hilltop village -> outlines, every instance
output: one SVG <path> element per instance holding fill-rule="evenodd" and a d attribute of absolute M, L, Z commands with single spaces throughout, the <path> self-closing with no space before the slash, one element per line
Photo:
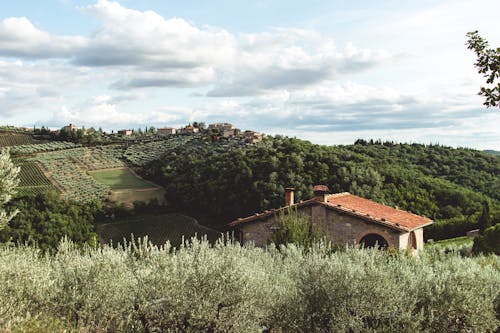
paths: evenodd
<path fill-rule="evenodd" d="M 131 129 L 121 129 L 117 131 L 105 132 L 102 128 L 96 129 L 93 127 L 87 128 L 70 123 L 60 129 L 54 130 L 48 128 L 44 126 L 40 128 L 35 127 L 31 128 L 17 128 L 6 127 L 2 129 L 7 130 L 13 130 L 29 133 L 34 133 L 36 138 L 41 139 L 57 139 L 67 141 L 73 141 L 81 143 L 97 143 L 105 141 L 118 141 L 151 140 L 164 138 L 176 135 L 191 134 L 197 134 L 212 142 L 219 141 L 222 139 L 236 139 L 242 142 L 252 144 L 262 141 L 265 136 L 264 134 L 250 130 L 242 130 L 229 123 L 212 123 L 207 126 L 202 122 L 195 122 L 179 127 L 171 127 L 167 126 L 158 128 L 152 126 L 143 128 Z"/>

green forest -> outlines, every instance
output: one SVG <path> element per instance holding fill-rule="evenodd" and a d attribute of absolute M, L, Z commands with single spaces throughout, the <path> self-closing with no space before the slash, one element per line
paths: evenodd
<path fill-rule="evenodd" d="M 305 200 L 311 198 L 313 184 L 326 184 L 332 193 L 347 191 L 389 205 L 430 217 L 437 222 L 426 230 L 426 239 L 443 239 L 464 235 L 466 231 L 476 228 L 482 209 L 487 206 L 491 223 L 496 224 L 500 219 L 500 158 L 480 151 L 464 148 L 454 148 L 438 145 L 404 144 L 388 142 L 357 140 L 354 145 L 325 146 L 294 138 L 276 136 L 270 137 L 260 144 L 229 149 L 223 152 L 212 149 L 210 144 L 188 149 L 182 146 L 166 154 L 163 158 L 144 167 L 143 173 L 166 188 L 169 202 L 180 209 L 208 218 L 210 224 L 220 228 L 233 219 L 284 205 L 284 188 L 296 187 L 296 200 Z"/>

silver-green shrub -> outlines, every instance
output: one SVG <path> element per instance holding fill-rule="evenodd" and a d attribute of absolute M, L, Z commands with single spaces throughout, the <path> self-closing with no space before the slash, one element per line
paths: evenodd
<path fill-rule="evenodd" d="M 44 255 L 33 247 L 4 244 L 0 249 L 0 330 L 49 331 L 66 325 L 67 330 L 121 332 L 257 332 L 266 330 L 290 332 L 494 332 L 499 324 L 497 316 L 500 285 L 500 260 L 498 256 L 463 258 L 458 254 L 432 249 L 417 257 L 400 252 L 349 249 L 338 251 L 327 244 L 316 244 L 306 251 L 295 245 L 264 249 L 240 245 L 226 239 L 212 246 L 208 242 L 194 240 L 175 250 L 168 243 L 162 247 L 153 246 L 143 239 L 119 248 L 108 246 L 81 249 L 66 241 L 61 242 L 58 252 L 52 255 Z"/>

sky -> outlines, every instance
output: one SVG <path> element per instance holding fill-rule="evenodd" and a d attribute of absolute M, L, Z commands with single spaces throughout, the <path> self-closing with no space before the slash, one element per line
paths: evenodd
<path fill-rule="evenodd" d="M 229 122 L 242 129 L 251 129 L 270 134 L 282 134 L 328 145 L 352 143 L 359 138 L 500 150 L 500 109 L 483 107 L 483 97 L 476 95 L 485 80 L 474 67 L 474 53 L 465 47 L 467 31 L 477 30 L 494 47 L 500 47 L 500 30 L 498 26 L 499 0 L 342 1 L 214 0 L 209 1 L 111 0 L 18 0 L 0 2 L 0 125 L 60 127 L 67 124 L 113 130 L 150 126 L 161 127 L 177 127 L 195 121 L 208 123 Z"/>

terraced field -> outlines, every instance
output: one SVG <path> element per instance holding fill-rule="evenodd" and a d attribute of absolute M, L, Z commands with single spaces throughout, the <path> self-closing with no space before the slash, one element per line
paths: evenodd
<path fill-rule="evenodd" d="M 81 145 L 70 142 L 58 141 L 51 141 L 53 142 L 33 144 L 21 145 L 16 146 L 11 149 L 11 153 L 19 155 L 25 155 L 38 153 L 69 149 L 74 148 L 81 147 Z"/>
<path fill-rule="evenodd" d="M 125 165 L 121 159 L 123 156 L 124 147 L 123 149 L 120 145 L 108 145 L 104 146 L 98 146 L 94 148 L 90 148 L 85 154 L 78 155 L 74 157 L 77 161 L 83 165 L 87 170 L 95 170 L 115 168 L 124 167 Z"/>
<path fill-rule="evenodd" d="M 44 168 L 48 171 L 53 179 L 59 184 L 63 191 L 63 197 L 70 199 L 84 202 L 92 200 L 100 200 L 104 198 L 110 189 L 105 185 L 98 182 L 94 178 L 87 174 L 86 170 L 75 163 L 75 159 L 80 158 L 89 152 L 87 148 L 76 148 L 53 152 L 37 154 L 36 157 L 28 160 L 32 161 L 36 161 L 42 164 Z"/>
<path fill-rule="evenodd" d="M 5 147 L 21 145 L 32 144 L 39 143 L 39 141 L 35 140 L 31 134 L 18 133 L 14 132 L 0 132 L 0 147 Z"/>
<path fill-rule="evenodd" d="M 40 168 L 35 162 L 29 162 L 23 161 L 17 165 L 21 167 L 19 175 L 20 183 L 18 189 L 18 194 L 22 195 L 31 194 L 38 194 L 49 191 L 57 191 L 57 189 L 45 175 Z"/>
<path fill-rule="evenodd" d="M 160 158 L 168 152 L 188 143 L 192 140 L 195 140 L 199 136 L 191 135 L 187 136 L 185 135 L 173 136 L 167 140 L 163 140 L 133 145 L 126 149 L 123 155 L 129 162 L 136 166 L 144 166 L 149 163 Z"/>
<path fill-rule="evenodd" d="M 55 187 L 39 169 L 37 163 L 41 166 L 48 177 L 54 181 L 64 198 L 85 202 L 91 200 L 101 200 L 107 197 L 112 200 L 124 203 L 131 206 L 134 201 L 149 201 L 155 199 L 161 202 L 165 202 L 165 190 L 139 178 L 128 169 L 127 165 L 142 167 L 172 151 L 189 153 L 198 149 L 206 149 L 210 145 L 216 145 L 218 149 L 225 150 L 233 148 L 241 143 L 229 141 L 213 143 L 206 142 L 200 135 L 180 135 L 154 141 L 130 143 L 120 143 L 87 148 L 70 142 L 52 142 L 40 144 L 17 145 L 12 151 L 20 158 L 24 158 L 27 163 L 24 171 L 22 191 L 30 191 L 35 192 Z M 35 174 L 36 170 L 40 173 Z"/>

